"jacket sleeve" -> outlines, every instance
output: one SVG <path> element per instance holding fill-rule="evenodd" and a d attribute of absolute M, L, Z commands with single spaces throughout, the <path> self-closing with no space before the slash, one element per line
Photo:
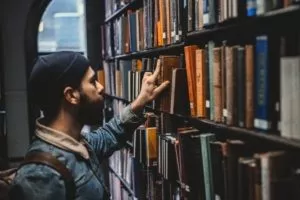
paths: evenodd
<path fill-rule="evenodd" d="M 98 157 L 102 158 L 109 157 L 114 151 L 118 150 L 124 146 L 126 141 L 131 137 L 136 128 L 142 124 L 146 120 L 142 113 L 138 114 L 132 113 L 130 105 L 126 107 L 122 111 L 119 116 L 116 116 L 103 126 L 91 132 L 84 135 L 88 142 L 92 147 L 96 153 Z"/>
<path fill-rule="evenodd" d="M 47 166 L 43 165 L 31 164 L 27 164 L 19 169 L 11 185 L 9 192 L 9 196 L 11 200 L 31 200 L 35 199 L 44 200 L 66 200 L 66 193 L 64 182 L 60 174 L 51 168 Z"/>

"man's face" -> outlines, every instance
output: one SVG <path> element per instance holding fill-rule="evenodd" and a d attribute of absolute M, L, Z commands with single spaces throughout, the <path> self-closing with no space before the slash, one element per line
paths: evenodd
<path fill-rule="evenodd" d="M 80 102 L 79 106 L 78 115 L 79 119 L 82 124 L 92 125 L 96 125 L 100 123 L 101 123 L 103 117 L 102 112 L 104 105 L 104 88 L 97 80 L 96 74 L 93 69 L 89 67 L 81 83 L 80 92 Z"/>

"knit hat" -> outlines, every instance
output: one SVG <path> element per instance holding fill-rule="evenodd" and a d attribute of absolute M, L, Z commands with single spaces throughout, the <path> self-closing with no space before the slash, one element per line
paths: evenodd
<path fill-rule="evenodd" d="M 48 55 L 40 56 L 37 60 L 34 66 L 30 76 L 28 87 L 30 97 L 32 101 L 42 108 L 47 107 L 52 103 L 56 103 L 62 96 L 64 87 L 69 86 L 76 88 L 79 86 L 83 77 L 90 65 L 89 61 L 85 57 L 79 53 L 66 51 L 56 52 Z"/>

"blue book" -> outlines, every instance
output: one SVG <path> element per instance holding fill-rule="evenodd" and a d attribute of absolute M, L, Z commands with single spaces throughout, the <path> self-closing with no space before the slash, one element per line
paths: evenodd
<path fill-rule="evenodd" d="M 268 41 L 268 37 L 266 35 L 260 36 L 256 37 L 256 61 L 255 78 L 256 88 L 255 93 L 256 91 L 255 100 L 255 117 L 254 124 L 255 128 L 261 129 L 264 130 L 269 130 L 271 127 L 270 114 L 269 116 L 270 110 L 270 97 L 268 94 L 269 90 L 270 92 L 269 70 Z"/>
<path fill-rule="evenodd" d="M 251 17 L 252 16 L 256 16 L 256 8 L 257 10 L 256 5 L 256 0 L 247 0 L 247 16 Z"/>
<path fill-rule="evenodd" d="M 137 50 L 137 46 L 136 29 L 137 25 L 136 24 L 136 13 L 131 13 L 130 15 L 129 13 L 130 27 L 130 48 L 131 52 L 136 52 Z"/>

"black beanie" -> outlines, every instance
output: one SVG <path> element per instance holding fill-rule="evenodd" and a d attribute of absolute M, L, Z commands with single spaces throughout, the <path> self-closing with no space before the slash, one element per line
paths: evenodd
<path fill-rule="evenodd" d="M 69 86 L 76 88 L 79 86 L 83 77 L 90 65 L 88 60 L 84 56 L 79 53 L 66 51 L 61 51 L 63 52 L 58 52 L 47 55 L 41 56 L 37 59 L 30 76 L 28 87 L 30 99 L 42 109 L 47 107 L 51 107 L 51 104 L 55 104 L 59 101 L 62 96 L 64 87 Z"/>

